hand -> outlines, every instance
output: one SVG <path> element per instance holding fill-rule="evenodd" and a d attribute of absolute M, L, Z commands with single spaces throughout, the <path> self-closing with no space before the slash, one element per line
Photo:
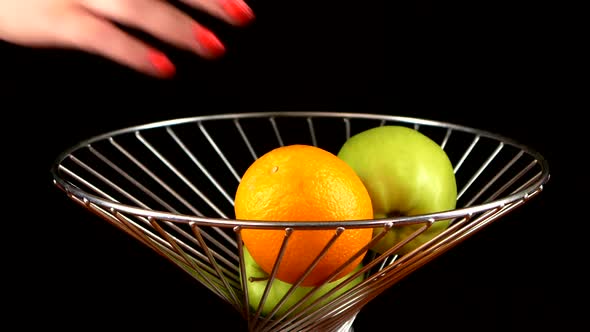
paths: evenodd
<path fill-rule="evenodd" d="M 0 39 L 29 47 L 58 47 L 82 50 L 102 56 L 148 74 L 161 77 L 171 77 L 175 72 L 175 67 L 166 55 L 120 29 L 117 24 L 140 30 L 176 47 L 191 51 L 204 58 L 211 59 L 221 56 L 225 50 L 224 45 L 212 32 L 176 7 L 164 0 L 1 0 L 0 5 Z M 181 0 L 186 4 L 211 15 L 234 26 L 241 26 L 250 22 L 254 17 L 252 10 L 241 0 Z"/>

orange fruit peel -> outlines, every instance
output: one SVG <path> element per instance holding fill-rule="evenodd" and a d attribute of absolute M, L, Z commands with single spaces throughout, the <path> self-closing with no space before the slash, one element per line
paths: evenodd
<path fill-rule="evenodd" d="M 256 160 L 245 172 L 237 189 L 235 197 L 235 213 L 236 219 L 274 222 L 281 221 L 287 222 L 368 220 L 374 218 L 370 195 L 361 180 L 350 166 L 333 154 L 318 147 L 296 144 L 273 149 Z M 336 226 L 334 229 L 310 230 L 295 229 L 290 236 L 276 276 L 280 280 L 292 284 L 298 281 L 336 233 Z M 300 284 L 304 286 L 313 286 L 323 284 L 338 269 L 348 262 L 351 258 L 365 248 L 372 238 L 372 228 L 350 228 L 343 231 L 314 268 Z M 244 244 L 257 264 L 267 273 L 271 273 L 278 256 L 286 234 L 284 229 L 262 229 L 244 228 L 241 232 Z M 346 275 L 359 265 L 366 254 L 365 250 L 330 280 L 336 280 Z"/>

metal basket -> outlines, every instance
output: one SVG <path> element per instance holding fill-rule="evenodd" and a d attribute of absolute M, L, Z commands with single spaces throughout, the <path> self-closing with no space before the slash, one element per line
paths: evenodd
<path fill-rule="evenodd" d="M 198 282 L 242 313 L 251 331 L 351 331 L 354 319 L 364 305 L 409 274 L 499 218 L 525 203 L 540 192 L 549 178 L 548 164 L 540 154 L 510 139 L 488 132 L 453 124 L 414 118 L 374 114 L 303 112 L 263 112 L 257 113 L 226 114 L 175 119 L 122 129 L 88 139 L 62 153 L 52 168 L 55 185 L 64 191 L 68 197 L 165 257 L 195 278 Z M 440 143 L 453 163 L 458 187 L 457 209 L 433 214 L 362 221 L 318 222 L 254 222 L 234 220 L 233 196 L 243 174 L 249 165 L 261 155 L 275 147 L 297 143 L 315 145 L 336 154 L 347 138 L 361 131 L 386 124 L 402 125 L 414 128 Z M 383 254 L 366 254 L 361 269 L 313 302 L 308 301 L 319 288 L 315 288 L 280 316 L 276 314 L 300 283 L 295 283 L 270 312 L 263 314 L 249 303 L 241 230 L 248 228 L 270 228 L 284 230 L 286 235 L 305 229 L 333 229 L 335 238 L 342 230 L 361 227 L 378 228 L 384 230 L 373 238 L 372 244 L 389 230 L 410 225 L 420 225 L 409 237 Z M 397 255 L 399 248 L 437 222 L 451 219 L 453 223 L 441 233 L 409 253 Z M 259 309 L 267 299 L 269 285 L 276 280 L 271 272 Z M 363 278 L 361 282 L 338 294 L 347 284 L 358 277 Z"/>

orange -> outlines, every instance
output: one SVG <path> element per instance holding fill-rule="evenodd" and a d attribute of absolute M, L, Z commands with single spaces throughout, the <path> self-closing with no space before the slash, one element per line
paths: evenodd
<path fill-rule="evenodd" d="M 323 221 L 365 220 L 373 218 L 371 199 L 365 186 L 352 168 L 335 155 L 321 148 L 305 145 L 290 145 L 275 149 L 258 158 L 245 172 L 237 189 L 235 197 L 235 214 L 237 219 L 275 222 L 280 221 L 298 222 L 303 221 Z M 281 260 L 276 278 L 288 283 L 294 283 L 301 277 L 335 234 L 336 228 L 326 230 L 294 230 L 289 238 L 285 253 Z M 312 286 L 321 284 L 372 240 L 372 228 L 349 228 L 342 233 L 302 283 L 303 286 Z M 241 230 L 244 244 L 257 264 L 267 273 L 271 273 L 286 234 L 284 229 L 245 229 Z M 337 280 L 352 271 L 363 260 L 366 250 L 332 279 Z"/>

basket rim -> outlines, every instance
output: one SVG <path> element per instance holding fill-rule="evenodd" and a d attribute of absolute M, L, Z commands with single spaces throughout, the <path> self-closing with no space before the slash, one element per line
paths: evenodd
<path fill-rule="evenodd" d="M 550 178 L 549 167 L 545 158 L 537 151 L 511 138 L 492 132 L 450 122 L 405 116 L 374 113 L 361 113 L 317 111 L 264 111 L 258 112 L 225 113 L 183 117 L 151 122 L 127 127 L 106 132 L 81 141 L 60 153 L 51 166 L 50 171 L 55 185 L 66 192 L 80 198 L 87 204 L 93 204 L 107 209 L 129 213 L 148 218 L 153 218 L 182 223 L 193 223 L 204 225 L 222 227 L 275 228 L 312 229 L 334 229 L 335 225 L 339 227 L 363 228 L 390 227 L 397 225 L 432 223 L 441 220 L 455 219 L 504 207 L 529 198 L 541 191 Z M 536 180 L 516 192 L 486 203 L 435 213 L 377 219 L 342 221 L 300 221 L 296 222 L 278 221 L 272 221 L 240 220 L 228 218 L 199 216 L 155 210 L 150 210 L 110 201 L 89 193 L 71 184 L 59 175 L 59 169 L 62 161 L 74 152 L 81 148 L 103 139 L 133 132 L 194 122 L 199 122 L 219 120 L 231 120 L 263 117 L 268 118 L 290 117 L 327 118 L 359 119 L 393 121 L 403 123 L 446 128 L 497 140 L 520 149 L 534 158 L 541 168 L 541 173 Z"/>

